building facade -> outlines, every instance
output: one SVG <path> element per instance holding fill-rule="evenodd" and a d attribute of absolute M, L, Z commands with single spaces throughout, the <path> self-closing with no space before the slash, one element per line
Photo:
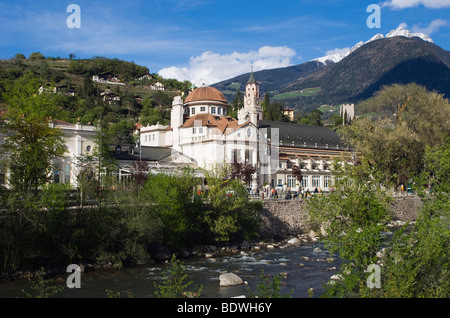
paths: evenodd
<path fill-rule="evenodd" d="M 165 147 L 193 159 L 199 168 L 212 169 L 222 163 L 231 164 L 235 162 L 251 164 L 257 169 L 250 186 L 254 189 L 267 186 L 298 191 L 299 187 L 312 191 L 317 188 L 327 192 L 331 186 L 331 164 L 334 158 L 348 159 L 352 157 L 350 149 L 344 147 L 340 138 L 334 131 L 328 128 L 270 121 L 264 120 L 260 96 L 259 85 L 252 72 L 245 88 L 244 107 L 239 110 L 237 119 L 228 116 L 228 102 L 220 91 L 211 87 L 203 87 L 193 90 L 183 102 L 181 95 L 175 97 L 172 104 L 170 125 L 159 124 L 140 128 L 139 132 L 141 145 L 147 147 Z M 293 171 L 297 167 L 303 177 L 301 181 Z"/>
<path fill-rule="evenodd" d="M 53 164 L 54 168 L 51 174 L 51 178 L 52 182 L 57 183 L 72 184 L 75 188 L 78 184 L 77 177 L 83 166 L 83 159 L 93 154 L 95 146 L 95 138 L 97 131 L 96 127 L 91 125 L 74 124 L 58 120 L 52 120 L 48 123 L 52 128 L 59 129 L 63 132 L 65 140 L 66 151 L 62 157 L 56 160 Z M 4 186 L 8 187 L 9 171 L 5 165 L 1 170 L 0 175 L 0 183 Z M 0 135 L 0 144 L 2 143 L 5 137 Z"/>

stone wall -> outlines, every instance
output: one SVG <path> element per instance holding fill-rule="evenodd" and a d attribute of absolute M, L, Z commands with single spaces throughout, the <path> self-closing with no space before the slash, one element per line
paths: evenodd
<path fill-rule="evenodd" d="M 409 221 L 413 221 L 417 219 L 419 209 L 423 206 L 423 202 L 418 196 L 412 195 L 397 197 L 393 204 L 394 218 L 395 219 L 406 222 Z"/>
<path fill-rule="evenodd" d="M 305 201 L 297 199 L 295 200 L 265 200 L 263 208 L 260 213 L 264 223 L 261 232 L 261 236 L 265 238 L 282 239 L 300 234 L 308 233 L 312 228 L 308 213 L 305 208 Z M 422 200 L 416 196 L 410 195 L 395 198 L 395 202 L 391 205 L 394 212 L 393 220 L 405 221 L 414 221 L 417 217 L 418 210 L 423 206 Z"/>

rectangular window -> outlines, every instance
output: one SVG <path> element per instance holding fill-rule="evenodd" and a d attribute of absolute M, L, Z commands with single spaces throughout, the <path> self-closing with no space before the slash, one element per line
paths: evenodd
<path fill-rule="evenodd" d="M 192 130 L 192 134 L 196 134 L 196 128 L 193 128 Z"/>
<path fill-rule="evenodd" d="M 312 187 L 320 187 L 320 176 L 312 176 Z"/>
<path fill-rule="evenodd" d="M 195 113 L 195 109 L 193 106 L 191 109 L 191 114 L 194 115 Z"/>
<path fill-rule="evenodd" d="M 70 180 L 71 166 L 71 165 L 67 163 L 65 164 L 64 165 L 64 183 L 66 184 L 70 184 Z"/>
<path fill-rule="evenodd" d="M 59 164 L 55 164 L 53 172 L 53 182 L 56 183 L 60 183 L 60 171 L 61 165 Z"/>
<path fill-rule="evenodd" d="M 296 186 L 297 180 L 294 175 L 288 175 L 287 180 L 287 184 L 288 188 L 291 188 L 291 190 L 295 190 Z"/>
<path fill-rule="evenodd" d="M 220 116 L 222 109 L 222 108 L 218 107 L 217 112 Z"/>
<path fill-rule="evenodd" d="M 276 185 L 282 185 L 282 179 L 278 179 L 278 184 Z"/>
<path fill-rule="evenodd" d="M 330 176 L 324 176 L 324 188 L 330 188 L 332 184 L 332 177 Z"/>
<path fill-rule="evenodd" d="M 302 187 L 304 188 L 308 188 L 309 186 L 309 181 L 308 183 L 309 179 L 309 177 L 308 176 L 304 176 L 302 180 Z"/>
<path fill-rule="evenodd" d="M 203 127 L 199 127 L 199 134 L 202 134 L 203 132 Z"/>
<path fill-rule="evenodd" d="M 211 114 L 216 114 L 216 107 L 211 107 Z"/>
<path fill-rule="evenodd" d="M 206 107 L 202 106 L 204 107 L 200 107 L 200 111 L 202 112 L 206 111 Z"/>
<path fill-rule="evenodd" d="M 233 163 L 237 163 L 239 159 L 239 150 L 235 149 L 233 149 L 232 152 L 232 157 Z"/>

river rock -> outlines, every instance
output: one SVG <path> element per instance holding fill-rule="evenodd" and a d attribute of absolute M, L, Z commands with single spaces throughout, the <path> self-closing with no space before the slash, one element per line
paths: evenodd
<path fill-rule="evenodd" d="M 342 275 L 338 274 L 334 275 L 329 278 L 334 281 L 339 281 L 343 280 L 343 279 Z"/>
<path fill-rule="evenodd" d="M 221 287 L 233 286 L 242 284 L 244 283 L 242 279 L 240 277 L 233 273 L 226 273 L 219 276 L 220 284 Z"/>
<path fill-rule="evenodd" d="M 310 236 L 308 237 L 312 240 L 318 236 L 317 233 L 312 230 L 311 230 L 308 236 Z"/>
<path fill-rule="evenodd" d="M 288 240 L 288 244 L 291 244 L 296 245 L 300 243 L 300 240 L 298 238 L 294 237 L 295 238 L 292 238 Z"/>

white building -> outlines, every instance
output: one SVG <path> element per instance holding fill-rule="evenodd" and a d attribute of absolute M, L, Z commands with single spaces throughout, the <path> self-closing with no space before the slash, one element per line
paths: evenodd
<path fill-rule="evenodd" d="M 83 164 L 83 158 L 93 154 L 95 143 L 95 138 L 97 131 L 96 127 L 91 125 L 73 124 L 58 120 L 53 120 L 49 123 L 52 128 L 61 129 L 65 137 L 66 151 L 61 159 L 58 159 L 54 164 L 54 169 L 52 173 L 52 181 L 55 183 L 60 183 L 71 184 L 76 187 L 78 183 L 77 178 L 80 170 Z M 3 169 L 0 174 L 0 180 L 1 184 L 8 186 L 9 169 Z M 4 136 L 0 136 L 0 145 L 3 141 Z"/>
<path fill-rule="evenodd" d="M 175 97 L 172 105 L 170 125 L 162 125 L 158 124 L 141 128 L 139 132 L 141 145 L 147 147 L 166 147 L 195 160 L 198 167 L 210 169 L 221 163 L 246 162 L 257 168 L 252 185 L 253 189 L 268 184 L 274 187 L 278 186 L 297 190 L 300 185 L 311 191 L 316 187 L 325 190 L 329 190 L 331 183 L 330 169 L 332 160 L 337 157 L 350 158 L 349 149 L 343 147 L 339 136 L 333 131 L 325 127 L 309 126 L 263 120 L 263 110 L 261 105 L 259 87 L 252 72 L 246 86 L 244 98 L 244 107 L 238 111 L 238 119 L 228 116 L 228 102 L 220 91 L 211 87 L 203 87 L 195 89 L 189 94 L 184 102 L 180 96 Z M 298 166 L 303 176 L 302 184 L 298 183 L 292 172 L 293 166 Z"/>

